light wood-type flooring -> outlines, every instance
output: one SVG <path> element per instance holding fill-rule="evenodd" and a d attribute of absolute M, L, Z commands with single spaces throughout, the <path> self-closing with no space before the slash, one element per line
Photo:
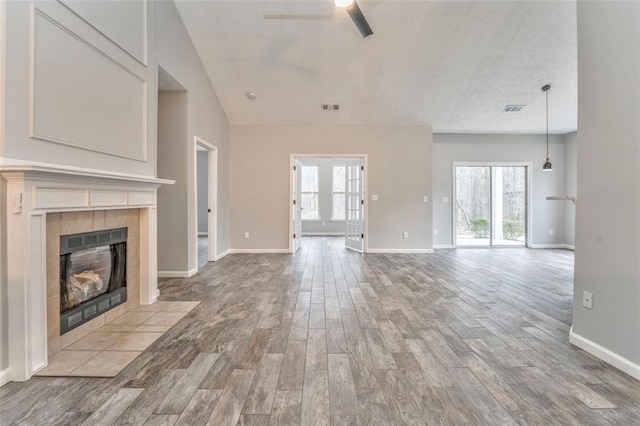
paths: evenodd
<path fill-rule="evenodd" d="M 10 383 L 0 389 L 0 425 L 26 424 L 151 425 L 248 425 L 351 425 L 460 424 L 483 425 L 531 424 L 544 425 L 640 425 L 640 383 L 567 343 L 571 319 L 573 253 L 561 250 L 483 249 L 444 250 L 424 255 L 362 255 L 345 250 L 341 239 L 307 238 L 297 255 L 232 255 L 209 265 L 191 279 L 168 279 L 161 282 L 161 300 L 203 301 L 113 379 L 79 378 L 35 378 L 23 383 Z"/>

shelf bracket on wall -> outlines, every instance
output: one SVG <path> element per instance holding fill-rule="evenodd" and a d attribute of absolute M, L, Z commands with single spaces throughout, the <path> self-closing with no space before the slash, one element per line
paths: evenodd
<path fill-rule="evenodd" d="M 574 196 L 548 196 L 547 195 L 546 200 L 563 201 L 567 200 L 571 200 L 574 204 L 575 206 L 576 201 L 576 197 Z"/>

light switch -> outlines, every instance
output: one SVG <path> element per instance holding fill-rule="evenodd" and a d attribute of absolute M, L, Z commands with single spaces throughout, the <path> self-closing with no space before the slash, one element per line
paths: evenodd
<path fill-rule="evenodd" d="M 429 196 L 425 195 L 422 197 L 422 201 L 425 203 L 429 202 L 428 201 L 428 197 Z"/>
<path fill-rule="evenodd" d="M 442 198 L 442 202 L 444 203 L 448 203 L 449 201 L 449 197 L 445 196 Z"/>
<path fill-rule="evenodd" d="M 371 196 L 371 200 L 374 201 L 378 201 L 379 197 L 378 199 L 378 194 L 372 194 Z"/>

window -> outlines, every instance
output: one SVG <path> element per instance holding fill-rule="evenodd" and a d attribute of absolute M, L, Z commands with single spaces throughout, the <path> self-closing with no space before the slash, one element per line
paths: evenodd
<path fill-rule="evenodd" d="M 331 220 L 340 221 L 345 219 L 345 172 L 346 168 L 345 165 L 334 165 L 333 168 L 332 200 L 332 215 Z"/>
<path fill-rule="evenodd" d="M 319 220 L 318 195 L 318 165 L 303 165 L 301 168 L 301 196 L 302 220 Z"/>

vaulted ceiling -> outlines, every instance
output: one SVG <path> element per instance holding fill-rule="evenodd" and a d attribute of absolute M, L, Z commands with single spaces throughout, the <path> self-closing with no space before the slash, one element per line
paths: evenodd
<path fill-rule="evenodd" d="M 540 87 L 549 82 L 550 130 L 554 133 L 566 133 L 577 128 L 577 56 L 575 3 L 568 1 L 425 1 L 363 0 L 358 2 L 375 34 L 363 40 L 344 10 L 335 8 L 332 0 L 308 1 L 193 1 L 177 0 L 177 7 L 199 53 L 230 122 L 237 125 L 353 125 L 430 124 L 435 132 L 520 133 L 543 133 L 545 129 L 545 99 Z M 507 104 L 526 105 L 519 113 L 502 112 Z M 340 104 L 339 111 L 322 112 L 322 103 Z M 255 92 L 256 100 L 249 100 L 246 92 Z"/>

